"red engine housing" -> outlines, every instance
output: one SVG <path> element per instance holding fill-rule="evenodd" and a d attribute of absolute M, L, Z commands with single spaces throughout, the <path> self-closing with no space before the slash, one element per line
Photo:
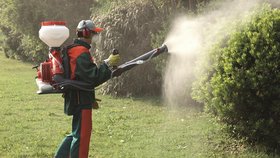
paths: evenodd
<path fill-rule="evenodd" d="M 52 75 L 53 77 L 52 68 L 52 63 L 50 62 L 44 62 L 40 64 L 40 69 L 39 73 L 40 71 L 39 75 L 41 76 L 41 80 L 44 82 L 51 83 L 52 81 Z"/>
<path fill-rule="evenodd" d="M 37 71 L 37 75 L 38 79 L 39 79 L 46 83 L 50 83 L 50 84 L 54 83 L 53 78 L 53 76 L 59 74 L 63 74 L 64 70 L 63 69 L 62 62 L 62 58 L 61 58 L 59 50 L 55 49 L 51 49 L 49 54 L 49 58 L 44 62 L 40 64 L 39 69 Z"/>

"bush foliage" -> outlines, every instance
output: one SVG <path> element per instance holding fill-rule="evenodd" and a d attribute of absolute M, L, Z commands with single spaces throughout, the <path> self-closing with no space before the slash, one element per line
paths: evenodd
<path fill-rule="evenodd" d="M 178 3 L 174 3 L 170 0 L 163 3 L 151 1 L 139 2 L 132 2 L 118 6 L 105 16 L 98 16 L 101 22 L 101 26 L 106 29 L 101 34 L 101 40 L 97 46 L 98 50 L 96 53 L 97 60 L 101 61 L 108 57 L 114 47 L 115 48 L 119 49 L 122 59 L 121 63 L 126 62 L 151 50 L 162 45 L 163 41 L 156 43 L 160 45 L 152 45 L 153 35 L 161 30 L 164 23 L 169 20 L 169 16 L 174 9 L 177 8 Z M 161 93 L 162 79 L 161 71 L 157 71 L 160 64 L 161 64 L 159 59 L 156 63 L 154 59 L 133 69 L 119 77 L 110 81 L 102 87 L 103 92 L 116 95 L 127 96 L 159 95 Z"/>
<path fill-rule="evenodd" d="M 211 53 L 207 72 L 196 83 L 193 95 L 195 99 L 205 104 L 207 110 L 215 114 L 228 124 L 233 132 L 246 137 L 253 142 L 258 142 L 275 149 L 279 149 L 280 139 L 280 120 L 280 54 L 280 10 L 276 9 L 272 9 L 267 5 L 258 10 L 249 21 L 240 22 L 238 29 L 229 38 L 224 40 L 221 44 L 216 46 Z"/>

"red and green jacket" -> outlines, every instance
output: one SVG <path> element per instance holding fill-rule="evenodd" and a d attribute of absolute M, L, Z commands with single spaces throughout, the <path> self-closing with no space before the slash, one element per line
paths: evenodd
<path fill-rule="evenodd" d="M 92 85 L 92 87 L 88 87 L 93 89 L 99 85 L 105 82 L 111 78 L 111 71 L 105 62 L 98 67 L 92 60 L 89 50 L 91 47 L 90 45 L 83 41 L 76 39 L 74 42 L 74 47 L 69 48 L 68 53 L 70 69 L 70 78 L 73 80 L 83 81 Z M 64 112 L 68 115 L 72 115 L 78 112 L 82 109 L 91 109 L 92 105 L 95 101 L 95 93 L 93 90 L 92 92 L 79 90 L 70 90 L 64 93 Z"/>

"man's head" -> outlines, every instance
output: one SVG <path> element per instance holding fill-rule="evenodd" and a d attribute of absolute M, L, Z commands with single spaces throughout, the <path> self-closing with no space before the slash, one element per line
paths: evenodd
<path fill-rule="evenodd" d="M 76 33 L 79 38 L 83 38 L 89 41 L 90 43 L 93 37 L 99 35 L 97 34 L 104 30 L 103 29 L 103 28 L 96 27 L 93 21 L 91 20 L 84 20 L 80 21 L 77 27 L 76 32 Z"/>

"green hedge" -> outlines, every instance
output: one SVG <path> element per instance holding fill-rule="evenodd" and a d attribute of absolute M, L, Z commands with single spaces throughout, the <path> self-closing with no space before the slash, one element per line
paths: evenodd
<path fill-rule="evenodd" d="M 227 39 L 222 42 L 213 49 L 207 63 L 210 64 L 204 74 L 195 84 L 193 95 L 195 99 L 205 104 L 207 110 L 215 114 L 228 124 L 232 132 L 237 135 L 246 136 L 250 142 L 257 142 L 276 149 L 280 148 L 280 83 L 280 10 L 276 9 L 272 9 L 266 5 L 258 10 L 249 21 L 238 22 L 239 28 Z"/>
<path fill-rule="evenodd" d="M 106 29 L 101 34 L 101 41 L 97 45 L 98 49 L 95 54 L 97 61 L 100 62 L 108 57 L 114 47 L 115 48 L 119 49 L 122 59 L 121 63 L 124 63 L 133 59 L 153 49 L 162 45 L 163 41 L 159 42 L 160 41 L 154 42 L 157 40 L 154 34 L 158 33 L 161 30 L 164 23 L 169 20 L 171 13 L 178 8 L 176 4 L 172 4 L 172 0 L 165 1 L 159 6 L 159 2 L 149 1 L 141 2 L 132 0 L 120 6 L 116 6 L 113 10 L 105 16 L 98 16 L 101 22 L 101 26 Z M 142 65 L 140 65 L 125 73 L 119 77 L 109 81 L 107 84 L 103 85 L 101 89 L 103 93 L 124 96 L 157 96 L 161 94 L 162 78 L 162 72 L 159 70 L 161 62 L 165 56 L 161 54 L 161 56 Z M 158 44 L 151 46 L 153 42 Z M 112 3 L 113 4 L 119 5 L 120 4 Z"/>

